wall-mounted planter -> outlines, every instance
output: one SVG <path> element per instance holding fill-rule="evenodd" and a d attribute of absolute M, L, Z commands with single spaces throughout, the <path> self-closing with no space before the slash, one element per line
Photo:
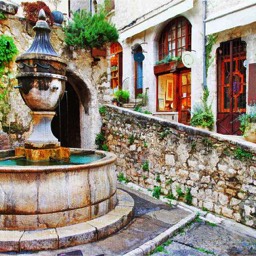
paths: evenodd
<path fill-rule="evenodd" d="M 181 62 L 173 61 L 170 62 L 157 65 L 154 66 L 154 73 L 155 75 L 163 73 L 171 72 L 175 72 L 177 69 L 178 68 L 183 68 L 184 66 Z"/>
<path fill-rule="evenodd" d="M 95 58 L 100 57 L 106 57 L 106 48 L 102 48 L 100 49 L 96 48 L 92 48 L 91 51 L 92 58 L 93 57 Z"/>

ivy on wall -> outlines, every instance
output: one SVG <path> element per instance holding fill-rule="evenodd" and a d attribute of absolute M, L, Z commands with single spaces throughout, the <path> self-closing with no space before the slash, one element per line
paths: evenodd
<path fill-rule="evenodd" d="M 206 75 L 208 75 L 208 70 L 210 66 L 214 60 L 214 57 L 211 56 L 212 49 L 214 44 L 216 43 L 217 39 L 217 34 L 212 34 L 207 36 L 206 51 Z"/>
<path fill-rule="evenodd" d="M 16 46 L 12 37 L 4 35 L 1 35 L 0 38 L 0 122 L 2 123 L 8 113 L 9 113 L 10 107 L 8 103 L 10 89 L 10 82 L 9 82 L 12 76 L 11 72 L 10 71 L 9 64 L 18 53 L 17 47 Z"/>

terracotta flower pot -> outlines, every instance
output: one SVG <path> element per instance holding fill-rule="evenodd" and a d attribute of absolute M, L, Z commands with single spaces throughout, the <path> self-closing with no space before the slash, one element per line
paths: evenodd
<path fill-rule="evenodd" d="M 250 141 L 251 142 L 256 143 L 256 123 L 250 123 L 246 128 L 243 136 L 246 141 Z"/>

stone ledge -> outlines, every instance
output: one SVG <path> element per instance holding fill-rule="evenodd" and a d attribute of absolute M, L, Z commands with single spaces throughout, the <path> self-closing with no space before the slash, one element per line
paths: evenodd
<path fill-rule="evenodd" d="M 29 251 L 52 250 L 79 245 L 95 241 L 110 235 L 116 232 L 128 224 L 131 220 L 133 216 L 134 202 L 133 198 L 127 193 L 123 191 L 119 191 L 117 195 L 118 203 L 115 209 L 111 211 L 107 214 L 98 218 L 85 222 L 77 224 L 59 228 L 30 231 L 8 231 L 0 230 L 0 252 L 21 251 Z"/>

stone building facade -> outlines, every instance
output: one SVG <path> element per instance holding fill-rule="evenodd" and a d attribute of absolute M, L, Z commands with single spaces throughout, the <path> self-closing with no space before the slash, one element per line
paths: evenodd
<path fill-rule="evenodd" d="M 119 42 L 122 47 L 122 78 L 118 86 L 130 91 L 133 99 L 140 93 L 147 93 L 149 98 L 147 107 L 154 115 L 166 118 L 170 120 L 177 120 L 182 123 L 189 124 L 190 113 L 201 100 L 203 92 L 203 85 L 207 85 L 210 92 L 210 102 L 215 118 L 215 131 L 224 134 L 239 134 L 239 123 L 236 118 L 242 113 L 248 111 L 248 105 L 252 104 L 256 98 L 252 93 L 255 89 L 254 75 L 255 71 L 255 53 L 254 55 L 256 21 L 254 13 L 256 8 L 255 0 L 243 1 L 237 0 L 233 1 L 209 0 L 202 1 L 196 0 L 181 0 L 149 1 L 130 1 L 129 6 L 125 0 L 115 1 L 115 8 L 111 18 L 119 30 L 120 34 Z M 159 71 L 158 63 L 166 54 L 181 57 L 182 61 L 173 61 L 173 65 Z M 178 26 L 184 26 L 184 35 L 188 33 L 188 39 L 180 33 Z M 204 55 L 204 45 L 208 45 L 207 51 Z M 182 25 L 181 18 L 189 25 Z M 143 54 L 142 61 L 136 56 Z M 189 39 L 189 43 L 184 41 Z M 226 129 L 227 125 L 231 127 Z"/>

